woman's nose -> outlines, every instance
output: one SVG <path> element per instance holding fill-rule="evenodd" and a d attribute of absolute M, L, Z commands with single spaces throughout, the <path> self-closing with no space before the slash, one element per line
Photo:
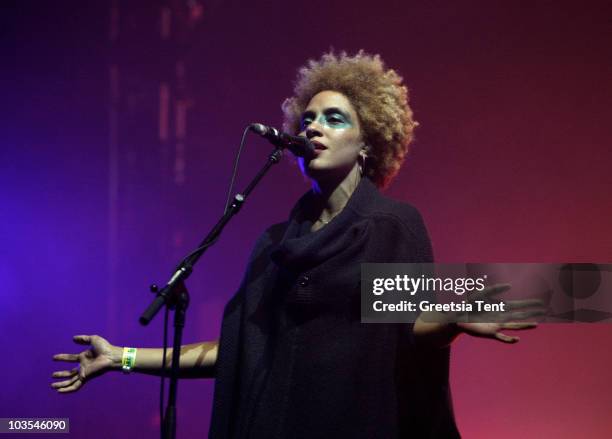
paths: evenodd
<path fill-rule="evenodd" d="M 308 139 L 310 139 L 317 136 L 321 136 L 322 135 L 320 126 L 317 121 L 312 121 L 308 126 L 305 131 L 305 134 Z"/>

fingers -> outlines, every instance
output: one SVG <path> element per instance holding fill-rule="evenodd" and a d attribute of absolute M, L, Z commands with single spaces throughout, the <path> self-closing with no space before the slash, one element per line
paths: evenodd
<path fill-rule="evenodd" d="M 477 300 L 481 300 L 489 298 L 507 291 L 511 288 L 511 284 L 495 284 L 485 288 L 481 291 L 472 294 L 471 301 Z"/>
<path fill-rule="evenodd" d="M 57 354 L 53 356 L 53 360 L 56 361 L 77 362 L 79 362 L 79 354 L 70 354 L 60 353 L 62 354 Z"/>
<path fill-rule="evenodd" d="M 526 308 L 533 307 L 540 307 L 544 306 L 543 301 L 539 299 L 528 299 L 524 300 L 518 300 L 506 301 L 505 304 L 507 309 L 510 310 Z"/>
<path fill-rule="evenodd" d="M 65 390 L 68 388 L 72 387 L 77 381 L 81 382 L 79 375 L 77 374 L 68 380 L 57 382 L 52 383 L 51 386 L 59 391 Z"/>
<path fill-rule="evenodd" d="M 78 390 L 83 384 L 85 380 L 84 371 L 83 369 L 78 367 L 70 370 L 65 370 L 53 372 L 52 377 L 55 378 L 69 378 L 66 380 L 52 383 L 51 386 L 61 393 L 69 393 Z M 87 358 L 91 350 L 82 352 L 79 354 L 70 354 L 64 353 L 53 355 L 53 361 L 79 362 L 82 358 Z M 73 340 L 76 344 L 86 345 L 90 345 L 94 336 L 90 335 L 74 335 Z"/>
<path fill-rule="evenodd" d="M 78 374 L 78 368 L 74 368 L 70 370 L 57 371 L 52 374 L 52 377 L 57 378 L 72 377 L 77 374 Z"/>
<path fill-rule="evenodd" d="M 73 341 L 78 344 L 86 345 L 91 344 L 91 340 L 93 336 L 85 335 L 76 335 L 73 337 Z"/>
<path fill-rule="evenodd" d="M 56 386 L 58 392 L 61 393 L 68 393 L 73 392 L 79 389 L 83 385 L 83 381 L 80 379 L 78 375 L 73 378 L 74 380 L 71 385 L 67 385 L 63 387 L 58 388 L 58 386 Z M 58 383 L 53 383 L 56 384 L 60 384 Z"/>
<path fill-rule="evenodd" d="M 509 322 L 501 325 L 501 329 L 518 330 L 523 330 L 536 328 L 539 325 L 535 322 Z"/>
<path fill-rule="evenodd" d="M 66 370 L 62 371 L 58 371 L 54 372 L 52 376 L 56 378 L 61 378 L 70 377 L 70 379 L 62 381 L 52 383 L 51 386 L 61 393 L 68 393 L 73 392 L 79 389 L 83 385 L 86 380 L 85 373 L 83 368 L 74 368 L 69 371 Z"/>
<path fill-rule="evenodd" d="M 500 325 L 500 329 L 517 330 L 521 330 L 532 329 L 538 326 L 536 322 L 510 322 Z M 503 342 L 512 344 L 518 342 L 521 338 L 517 336 L 510 336 L 499 331 L 494 334 L 495 339 Z"/>
<path fill-rule="evenodd" d="M 510 344 L 518 342 L 521 338 L 514 336 L 509 336 L 500 332 L 496 332 L 495 335 L 495 339 L 496 339 L 505 343 L 510 343 Z"/>
<path fill-rule="evenodd" d="M 519 312 L 513 312 L 508 314 L 504 319 L 505 322 L 512 321 L 523 320 L 528 319 L 533 317 L 546 315 L 546 311 L 542 309 L 542 310 L 523 311 Z"/>
<path fill-rule="evenodd" d="M 499 294 L 509 290 L 510 288 L 511 290 L 511 284 L 497 284 L 489 286 L 482 291 L 485 297 L 492 297 Z"/>
<path fill-rule="evenodd" d="M 79 362 L 80 360 L 79 354 L 72 354 L 60 353 L 62 354 L 57 354 L 53 356 L 53 360 L 58 361 L 75 362 Z M 85 345 L 90 345 L 92 342 L 93 335 L 76 335 L 73 337 L 73 341 L 78 344 Z"/>

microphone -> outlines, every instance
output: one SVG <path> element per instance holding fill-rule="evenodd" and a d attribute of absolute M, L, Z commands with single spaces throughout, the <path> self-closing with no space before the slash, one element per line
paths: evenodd
<path fill-rule="evenodd" d="M 311 142 L 307 138 L 303 137 L 290 135 L 268 126 L 258 123 L 249 124 L 249 129 L 259 135 L 269 140 L 275 146 L 288 149 L 295 155 L 307 159 L 311 159 L 315 157 L 315 149 Z"/>

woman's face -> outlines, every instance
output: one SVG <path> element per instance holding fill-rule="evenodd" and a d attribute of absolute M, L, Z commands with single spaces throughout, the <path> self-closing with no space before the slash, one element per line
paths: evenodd
<path fill-rule="evenodd" d="M 357 164 L 359 153 L 363 146 L 363 142 L 360 124 L 356 111 L 346 96 L 334 91 L 322 91 L 311 99 L 304 112 L 301 119 L 301 127 L 299 135 L 308 137 L 316 148 L 315 157 L 308 161 L 300 158 L 299 162 L 303 173 L 309 177 L 320 182 L 329 181 L 341 182 Z"/>

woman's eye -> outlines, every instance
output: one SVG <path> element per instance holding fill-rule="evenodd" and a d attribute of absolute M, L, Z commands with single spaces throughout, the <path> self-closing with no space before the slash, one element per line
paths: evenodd
<path fill-rule="evenodd" d="M 332 116 L 327 119 L 329 123 L 336 124 L 344 123 L 344 120 L 340 117 L 336 116 Z"/>
<path fill-rule="evenodd" d="M 309 125 L 312 121 L 311 119 L 303 119 L 301 123 L 301 127 L 304 128 Z"/>

